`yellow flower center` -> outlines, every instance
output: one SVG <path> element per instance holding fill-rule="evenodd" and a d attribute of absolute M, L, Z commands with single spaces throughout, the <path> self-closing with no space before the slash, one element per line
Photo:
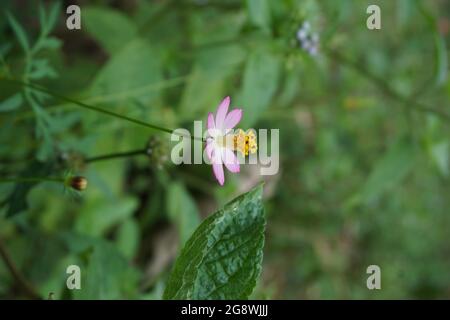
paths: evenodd
<path fill-rule="evenodd" d="M 257 140 L 254 131 L 250 130 L 246 132 L 240 129 L 238 129 L 236 133 L 233 136 L 233 149 L 238 151 L 244 156 L 248 156 L 250 152 L 250 154 L 256 153 L 257 149 Z"/>

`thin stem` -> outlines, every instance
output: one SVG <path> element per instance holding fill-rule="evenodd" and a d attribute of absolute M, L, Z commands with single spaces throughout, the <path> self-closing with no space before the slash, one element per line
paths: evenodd
<path fill-rule="evenodd" d="M 174 132 L 174 130 L 155 125 L 136 119 L 123 115 L 107 110 L 75 100 L 71 98 L 60 95 L 49 90 L 39 85 L 30 83 L 30 82 L 13 79 L 2 79 L 5 81 L 11 82 L 17 84 L 40 91 L 60 100 L 70 103 L 72 103 L 83 108 L 105 114 L 114 117 L 128 121 L 149 128 L 165 132 L 171 134 L 173 133 L 177 135 L 187 137 L 193 140 L 197 140 L 204 141 L 204 139 L 200 137 L 193 137 L 190 135 L 185 135 L 180 133 Z"/>
<path fill-rule="evenodd" d="M 334 58 L 342 64 L 353 69 L 370 81 L 376 85 L 382 90 L 385 95 L 403 104 L 412 106 L 414 110 L 421 112 L 432 113 L 438 116 L 447 120 L 450 120 L 450 115 L 442 111 L 422 104 L 418 102 L 414 101 L 415 95 L 412 97 L 406 97 L 400 94 L 390 87 L 387 82 L 383 79 L 372 73 L 361 65 L 356 62 L 350 60 L 346 58 L 339 53 L 334 50 L 327 49 L 329 50 L 323 50 L 332 58 Z"/>
<path fill-rule="evenodd" d="M 21 178 L 23 177 L 20 177 L 16 178 L 10 178 L 0 179 L 0 183 L 26 183 L 43 182 L 47 181 L 54 182 L 64 182 L 64 178 L 40 177 L 27 177 Z"/>
<path fill-rule="evenodd" d="M 38 294 L 36 289 L 29 283 L 19 270 L 10 256 L 5 244 L 4 244 L 2 239 L 0 237 L 0 255 L 6 266 L 12 275 L 19 287 L 25 295 L 32 299 L 41 299 L 40 295 Z"/>
<path fill-rule="evenodd" d="M 147 154 L 147 150 L 145 149 L 139 149 L 141 150 L 137 150 L 125 152 L 121 152 L 103 155 L 87 158 L 85 160 L 86 163 L 90 163 L 105 160 L 115 159 L 120 158 L 131 157 L 131 156 Z"/>

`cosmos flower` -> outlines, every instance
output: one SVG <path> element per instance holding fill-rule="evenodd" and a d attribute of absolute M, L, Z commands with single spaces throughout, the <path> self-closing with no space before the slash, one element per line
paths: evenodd
<path fill-rule="evenodd" d="M 242 109 L 234 109 L 228 112 L 230 101 L 230 97 L 226 97 L 218 106 L 215 116 L 211 113 L 208 114 L 207 124 L 206 153 L 212 165 L 214 174 L 220 185 L 224 184 L 225 178 L 223 165 L 229 171 L 233 173 L 238 173 L 240 169 L 239 161 L 234 151 L 238 151 L 244 156 L 256 152 L 257 148 L 256 139 L 256 134 L 252 131 L 248 131 L 247 133 L 240 129 L 234 132 L 233 128 L 239 123 L 242 117 Z"/>

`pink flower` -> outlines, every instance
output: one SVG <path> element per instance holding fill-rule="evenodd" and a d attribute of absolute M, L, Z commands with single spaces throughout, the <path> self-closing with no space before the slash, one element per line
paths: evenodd
<path fill-rule="evenodd" d="M 220 104 L 217 109 L 215 117 L 212 113 L 208 113 L 207 126 L 208 131 L 205 149 L 208 157 L 212 164 L 214 174 L 220 185 L 223 185 L 225 180 L 223 165 L 232 173 L 236 173 L 240 171 L 240 167 L 238 159 L 234 152 L 236 143 L 236 139 L 233 134 L 229 134 L 242 118 L 242 109 L 234 109 L 228 112 L 228 110 L 230 103 L 230 97 L 226 97 Z"/>

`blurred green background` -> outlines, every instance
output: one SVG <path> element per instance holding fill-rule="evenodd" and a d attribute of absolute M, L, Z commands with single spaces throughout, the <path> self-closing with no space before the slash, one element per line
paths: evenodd
<path fill-rule="evenodd" d="M 227 174 L 224 188 L 215 182 L 210 165 L 173 165 L 170 161 L 170 136 L 96 113 L 27 89 L 0 83 L 0 178 L 60 176 L 70 171 L 88 178 L 88 189 L 77 195 L 56 183 L 0 184 L 0 237 L 2 246 L 27 282 L 45 299 L 52 291 L 54 299 L 160 299 L 173 261 L 185 241 L 202 219 L 264 179 L 267 222 L 262 274 L 252 297 L 266 299 L 357 299 L 450 298 L 450 206 L 449 163 L 450 83 L 447 76 L 450 27 L 450 1 L 377 0 L 247 0 L 182 0 L 4 1 L 0 5 L 0 74 L 39 83 L 55 93 L 168 128 L 184 127 L 192 131 L 194 120 L 206 120 L 207 112 L 214 112 L 221 99 L 230 94 L 233 106 L 244 107 L 242 128 L 280 128 L 280 172 L 275 176 L 260 176 L 258 166 L 246 165 L 239 174 Z M 0 262 L 0 298 L 31 298 L 27 291 L 14 279 L 4 262 Z M 302 48 L 296 34 L 306 20 L 319 38 L 318 55 L 312 55 Z M 87 272 L 82 282 L 83 290 L 66 290 L 66 268 L 75 263 Z M 74 2 L 81 7 L 81 30 L 67 30 L 65 9 Z M 381 290 L 366 289 L 366 268 L 373 264 L 381 266 Z M 372 3 L 381 7 L 381 30 L 366 29 L 367 7 Z M 146 148 L 150 146 L 153 154 L 96 161 L 92 157 Z M 15 26 L 7 11 L 21 27 Z"/>

